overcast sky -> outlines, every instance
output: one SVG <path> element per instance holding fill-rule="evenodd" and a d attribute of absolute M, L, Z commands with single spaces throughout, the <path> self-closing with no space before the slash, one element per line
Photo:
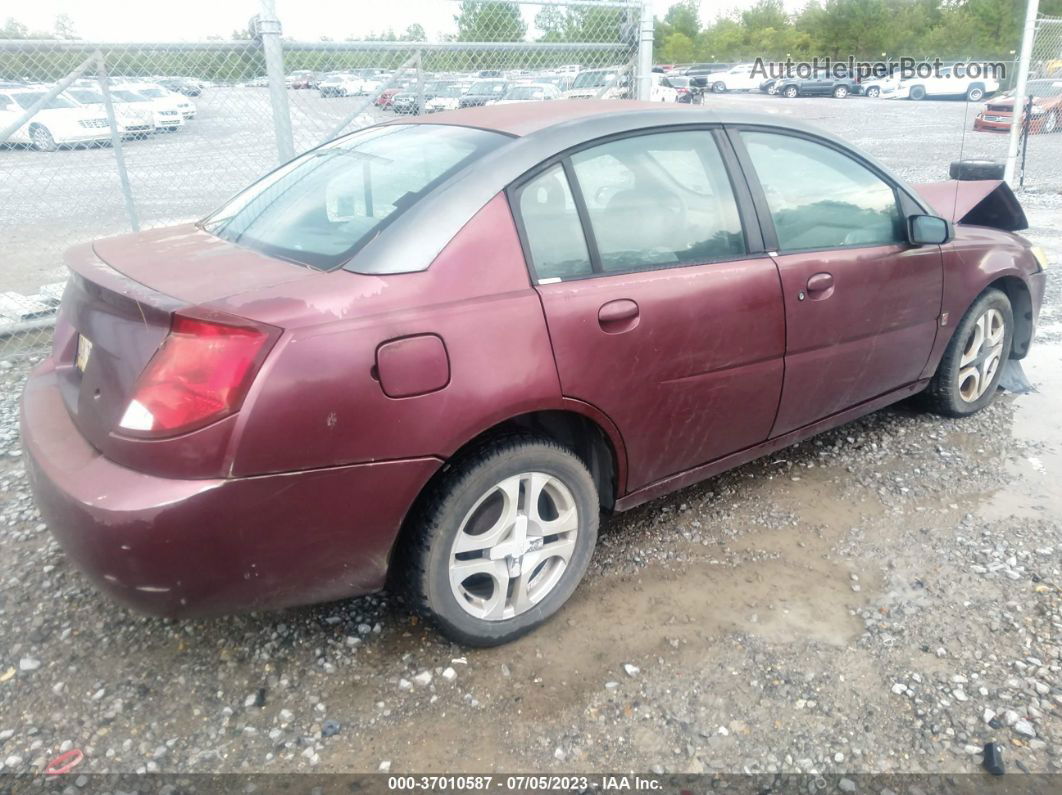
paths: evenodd
<path fill-rule="evenodd" d="M 22 3 L 4 3 L 0 11 L 0 20 L 11 16 L 32 29 L 51 31 L 57 14 L 66 13 L 73 21 L 80 38 L 99 41 L 155 41 L 200 40 L 212 35 L 229 36 L 234 29 L 243 28 L 260 7 L 258 0 L 171 0 L 140 2 L 132 0 L 33 0 Z M 325 35 L 337 40 L 392 28 L 399 34 L 410 24 L 421 23 L 431 40 L 456 29 L 452 21 L 458 4 L 451 0 L 275 0 L 286 37 L 316 41 Z M 756 0 L 700 0 L 702 22 L 714 19 L 722 10 L 747 7 Z M 662 16 L 675 0 L 651 0 L 654 13 Z M 527 6 L 523 12 L 530 22 L 539 7 Z M 786 0 L 786 7 L 793 9 L 803 4 L 799 0 Z"/>

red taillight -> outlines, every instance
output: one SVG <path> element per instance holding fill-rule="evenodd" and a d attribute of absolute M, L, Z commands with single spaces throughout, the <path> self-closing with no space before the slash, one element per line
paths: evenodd
<path fill-rule="evenodd" d="M 274 336 L 271 329 L 235 323 L 221 322 L 176 314 L 170 332 L 139 378 L 133 395 L 118 425 L 125 430 L 156 435 L 168 435 L 200 426 L 237 411 Z"/>

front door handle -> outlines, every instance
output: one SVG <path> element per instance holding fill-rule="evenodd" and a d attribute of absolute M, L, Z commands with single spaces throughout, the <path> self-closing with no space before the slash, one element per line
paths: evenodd
<path fill-rule="evenodd" d="M 608 302 L 600 307 L 598 314 L 599 325 L 606 333 L 619 333 L 633 329 L 638 324 L 639 316 L 639 305 L 631 299 L 619 299 Z"/>
<path fill-rule="evenodd" d="M 834 286 L 834 279 L 831 273 L 824 272 L 819 272 L 809 277 L 806 284 L 806 289 L 808 298 L 813 299 L 820 299 L 829 297 L 832 294 Z"/>

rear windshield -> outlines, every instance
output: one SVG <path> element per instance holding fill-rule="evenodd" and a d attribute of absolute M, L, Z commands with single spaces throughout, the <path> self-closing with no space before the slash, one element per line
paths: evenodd
<path fill-rule="evenodd" d="M 342 265 L 391 221 L 463 166 L 508 140 L 503 135 L 478 129 L 437 125 L 389 125 L 363 130 L 314 149 L 278 169 L 251 186 L 202 222 L 203 229 L 225 240 L 273 256 L 320 269 L 332 269 Z"/>

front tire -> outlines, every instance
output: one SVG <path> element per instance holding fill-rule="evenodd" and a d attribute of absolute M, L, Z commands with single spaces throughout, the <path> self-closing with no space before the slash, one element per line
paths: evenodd
<path fill-rule="evenodd" d="M 980 411 L 992 401 L 1011 349 L 1013 332 L 1013 313 L 1009 298 L 999 289 L 990 289 L 983 293 L 966 312 L 955 331 L 926 393 L 930 410 L 949 417 L 965 417 Z"/>
<path fill-rule="evenodd" d="M 872 98 L 876 98 L 880 96 L 880 88 L 875 86 L 866 89 L 865 96 Z"/>
<path fill-rule="evenodd" d="M 969 88 L 966 94 L 966 101 L 976 102 L 979 101 L 983 98 L 985 93 L 983 88 L 978 86 L 974 86 Z"/>
<path fill-rule="evenodd" d="M 798 88 L 794 85 L 789 85 L 784 88 L 782 92 L 783 96 L 787 98 L 796 98 L 799 92 Z"/>
<path fill-rule="evenodd" d="M 909 98 L 914 101 L 920 101 L 924 99 L 926 95 L 925 88 L 922 86 L 912 86 L 909 91 Z"/>
<path fill-rule="evenodd" d="M 712 86 L 712 91 L 715 93 L 725 93 L 727 89 L 725 83 L 721 81 L 716 81 Z"/>
<path fill-rule="evenodd" d="M 834 98 L 842 99 L 847 97 L 849 93 L 848 87 L 841 85 L 837 85 L 833 90 L 832 94 Z"/>
<path fill-rule="evenodd" d="M 444 635 L 461 644 L 483 647 L 503 644 L 530 632 L 549 619 L 566 603 L 585 573 L 598 537 L 599 507 L 597 489 L 584 463 L 569 450 L 549 440 L 518 435 L 480 447 L 454 463 L 431 488 L 412 517 L 411 532 L 402 551 L 406 591 L 412 607 L 434 623 Z"/>
<path fill-rule="evenodd" d="M 30 138 L 35 149 L 44 152 L 52 152 L 56 151 L 58 147 L 51 132 L 44 125 L 36 124 L 30 129 Z"/>

